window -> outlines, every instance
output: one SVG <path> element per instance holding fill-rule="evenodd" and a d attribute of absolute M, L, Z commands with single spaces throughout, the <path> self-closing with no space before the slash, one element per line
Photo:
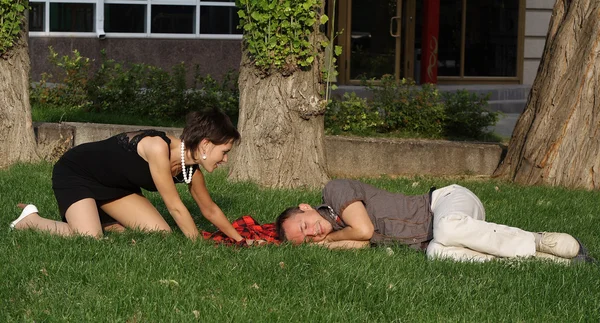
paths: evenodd
<path fill-rule="evenodd" d="M 31 0 L 30 23 L 30 36 L 45 36 L 63 33 L 95 33 L 89 37 L 94 37 L 97 32 L 104 30 L 108 37 L 145 37 L 178 38 L 212 38 L 241 39 L 242 31 L 237 28 L 239 22 L 235 0 L 119 0 L 106 0 L 98 2 L 97 0 Z M 99 10 L 95 7 L 99 3 L 103 3 Z M 45 23 L 48 16 L 49 23 Z"/>
<path fill-rule="evenodd" d="M 461 1 L 442 1 L 440 3 L 440 17 L 439 27 L 438 72 L 438 76 L 460 76 L 461 48 L 461 34 L 462 6 Z"/>
<path fill-rule="evenodd" d="M 151 33 L 166 33 L 189 34 L 194 34 L 195 7 L 191 6 L 173 5 L 152 5 L 151 22 Z"/>
<path fill-rule="evenodd" d="M 50 3 L 50 31 L 65 32 L 94 32 L 94 22 L 95 18 L 94 13 L 94 9 L 95 5 L 92 3 Z"/>
<path fill-rule="evenodd" d="M 443 76 L 474 77 L 512 77 L 517 76 L 518 29 L 519 13 L 519 0 L 499 0 L 495 1 L 467 0 L 458 1 L 440 0 L 440 21 L 438 63 L 438 75 Z M 461 67 L 461 57 L 465 65 Z M 464 42 L 464 47 L 460 44 Z"/>
<path fill-rule="evenodd" d="M 466 13 L 467 17 L 466 24 L 465 47 L 465 67 L 464 72 L 465 76 L 516 76 L 518 21 L 518 15 L 519 9 L 517 0 L 490 1 L 486 3 L 470 0 L 467 4 Z"/>
<path fill-rule="evenodd" d="M 104 32 L 141 33 L 145 33 L 146 15 L 146 5 L 124 4 L 105 4 L 104 11 L 105 19 Z"/>
<path fill-rule="evenodd" d="M 31 8 L 29 12 L 29 31 L 43 31 L 45 27 L 44 24 L 45 7 L 45 3 L 38 3 L 32 2 L 30 4 Z"/>
<path fill-rule="evenodd" d="M 200 33 L 211 34 L 242 34 L 242 30 L 237 28 L 239 24 L 239 18 L 237 14 L 237 10 L 235 7 L 213 6 L 202 6 L 200 9 Z"/>

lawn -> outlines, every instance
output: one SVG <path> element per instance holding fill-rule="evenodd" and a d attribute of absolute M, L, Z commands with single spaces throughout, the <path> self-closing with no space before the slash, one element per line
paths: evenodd
<path fill-rule="evenodd" d="M 0 226 L 0 253 L 3 259 L 0 265 L 0 321 L 101 322 L 287 322 L 318 322 L 527 321 L 600 321 L 600 267 L 590 264 L 564 266 L 542 261 L 497 261 L 481 264 L 427 261 L 423 254 L 401 246 L 381 247 L 357 251 L 332 251 L 318 247 L 267 246 L 247 248 L 218 247 L 206 241 L 189 242 L 175 226 L 157 193 L 146 193 L 174 229 L 174 234 L 112 233 L 99 240 L 79 237 L 61 238 L 30 231 L 10 232 L 7 225 L 20 213 L 15 206 L 17 202 L 36 203 L 42 215 L 59 219 L 50 183 L 51 164 L 18 164 L 0 172 Z M 487 179 L 416 177 L 418 178 L 385 178 L 366 180 L 379 187 L 410 194 L 422 194 L 432 185 L 441 186 L 455 182 L 470 188 L 480 197 L 486 207 L 489 221 L 516 226 L 532 231 L 566 231 L 581 239 L 595 258 L 600 258 L 600 236 L 596 230 L 600 221 L 600 193 L 540 187 L 523 187 Z M 231 220 L 248 213 L 262 223 L 271 222 L 282 209 L 300 202 L 319 203 L 321 194 L 315 190 L 281 190 L 261 189 L 250 183 L 228 183 L 224 170 L 207 175 L 207 182 L 212 196 Z M 180 192 L 202 230 L 215 230 L 200 214 L 185 187 L 180 186 Z"/>

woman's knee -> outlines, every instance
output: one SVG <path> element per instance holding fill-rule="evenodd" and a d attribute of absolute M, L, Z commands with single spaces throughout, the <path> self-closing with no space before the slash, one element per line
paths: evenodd
<path fill-rule="evenodd" d="M 92 237 L 97 239 L 103 237 L 103 232 L 102 227 L 99 222 L 92 219 L 90 221 L 86 221 L 86 219 L 81 219 L 74 220 L 72 216 L 70 220 L 67 215 L 68 224 L 70 228 L 73 233 L 79 235 Z"/>
<path fill-rule="evenodd" d="M 85 236 L 87 236 L 98 239 L 103 237 L 103 233 L 102 229 L 98 230 L 95 228 L 75 228 L 71 226 L 71 228 L 72 232 L 78 235 Z"/>
<path fill-rule="evenodd" d="M 149 232 L 153 232 L 157 231 L 162 232 L 171 232 L 171 229 L 160 213 L 156 209 L 145 197 L 136 194 L 132 194 L 111 202 L 103 204 L 101 208 L 106 214 L 114 219 L 127 228 Z"/>
<path fill-rule="evenodd" d="M 100 221 L 97 207 L 93 199 L 87 198 L 74 203 L 66 210 L 65 217 L 72 232 L 79 235 L 90 236 L 95 238 L 99 238 L 103 236 L 102 227 Z"/>

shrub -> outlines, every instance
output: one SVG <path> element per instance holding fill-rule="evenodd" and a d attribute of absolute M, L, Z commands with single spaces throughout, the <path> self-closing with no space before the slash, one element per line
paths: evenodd
<path fill-rule="evenodd" d="M 82 57 L 76 50 L 73 55 L 60 57 L 51 49 L 50 61 L 62 72 L 58 78 L 45 74 L 41 82 L 32 89 L 32 103 L 48 104 L 68 108 L 76 107 L 89 112 L 111 113 L 123 115 L 140 116 L 169 120 L 182 120 L 189 111 L 201 111 L 214 107 L 222 109 L 235 122 L 238 117 L 238 107 L 239 96 L 237 88 L 237 74 L 228 72 L 221 83 L 211 77 L 199 75 L 199 69 L 196 65 L 193 84 L 189 88 L 186 83 L 186 66 L 182 63 L 174 66 L 170 73 L 159 68 L 145 64 L 132 64 L 126 65 L 107 58 L 104 51 L 98 68 L 92 72 L 90 59 Z"/>
<path fill-rule="evenodd" d="M 384 75 L 379 86 L 368 85 L 369 90 L 372 92 L 373 96 L 371 103 L 374 109 L 381 113 L 383 120 L 383 126 L 380 132 L 409 132 L 428 137 L 440 137 L 443 133 L 443 123 L 445 119 L 445 115 L 438 91 L 435 87 L 430 85 L 416 86 L 413 80 L 402 79 L 399 83 L 395 81 L 394 77 L 390 75 Z"/>
<path fill-rule="evenodd" d="M 107 58 L 104 52 L 98 68 L 92 72 L 91 61 L 75 50 L 71 56 L 60 57 L 51 47 L 49 59 L 59 70 L 58 77 L 44 73 L 41 80 L 31 91 L 31 102 L 37 106 L 63 107 L 75 111 L 107 113 L 118 115 L 141 116 L 168 121 L 180 121 L 191 110 L 201 111 L 208 108 L 217 107 L 229 115 L 233 122 L 237 123 L 239 111 L 239 93 L 236 73 L 228 72 L 220 82 L 209 75 L 199 75 L 199 65 L 195 67 L 193 82 L 189 87 L 186 83 L 186 66 L 182 63 L 174 66 L 170 73 L 159 68 L 144 64 L 134 64 L 126 65 Z M 342 100 L 333 100 L 328 104 L 325 114 L 326 132 L 330 134 L 352 134 L 361 136 L 384 135 L 438 138 L 443 136 L 464 139 L 479 139 L 486 134 L 485 129 L 497 122 L 499 113 L 486 110 L 488 97 L 470 93 L 465 90 L 445 93 L 441 96 L 435 86 L 427 84 L 417 87 L 413 81 L 403 79 L 398 84 L 391 75 L 385 75 L 378 86 L 367 85 L 372 94 L 371 101 L 358 97 L 355 93 L 345 94 Z"/>
<path fill-rule="evenodd" d="M 93 76 L 88 89 L 88 94 L 92 103 L 89 110 L 93 112 L 117 112 L 121 114 L 133 115 L 146 112 L 148 115 L 152 113 L 143 101 L 144 92 L 143 88 L 148 77 L 148 66 L 141 64 L 133 64 L 127 69 L 124 65 L 113 60 L 107 60 L 103 52 L 103 58 L 99 68 Z"/>
<path fill-rule="evenodd" d="M 233 123 L 236 124 L 239 116 L 239 99 L 238 74 L 231 71 L 225 74 L 223 78 L 220 82 L 216 80 L 209 75 L 204 76 L 200 74 L 197 65 L 194 80 L 194 84 L 193 88 L 198 90 L 189 92 L 188 97 L 190 107 L 217 107 L 229 116 Z"/>
<path fill-rule="evenodd" d="M 76 50 L 73 51 L 72 56 L 65 56 L 59 57 L 52 47 L 48 47 L 50 52 L 48 59 L 54 66 L 58 67 L 59 74 L 56 78 L 51 74 L 43 73 L 41 80 L 30 92 L 32 103 L 37 103 L 48 104 L 58 106 L 68 106 L 74 108 L 84 108 L 90 105 L 90 101 L 87 95 L 87 88 L 91 67 L 90 59 L 84 57 Z"/>
<path fill-rule="evenodd" d="M 368 105 L 366 99 L 358 97 L 354 92 L 350 93 L 345 93 L 342 100 L 332 100 L 327 107 L 325 117 L 325 127 L 327 133 L 335 135 L 345 133 L 351 133 L 357 135 L 372 135 L 382 126 L 383 121 L 378 111 L 374 110 L 371 106 Z"/>
<path fill-rule="evenodd" d="M 353 93 L 344 95 L 342 100 L 333 100 L 328 106 L 325 117 L 325 125 L 328 134 L 351 134 L 363 136 L 367 135 L 382 134 L 404 137 L 448 138 L 478 140 L 485 138 L 486 128 L 495 124 L 499 116 L 499 112 L 491 112 L 486 109 L 489 96 L 473 94 L 465 90 L 461 90 L 457 92 L 448 92 L 441 95 L 434 85 L 426 84 L 417 87 L 413 81 L 403 79 L 398 84 L 391 75 L 385 75 L 378 85 L 367 84 L 368 89 L 372 92 L 372 99 L 368 101 L 358 97 Z"/>
<path fill-rule="evenodd" d="M 487 109 L 489 95 L 479 95 L 475 93 L 471 93 L 464 89 L 453 92 L 448 92 L 443 94 L 444 106 L 446 113 L 446 120 L 444 130 L 446 135 L 452 137 L 479 139 L 487 133 L 486 128 L 495 125 L 499 119 L 500 112 L 494 112 Z"/>

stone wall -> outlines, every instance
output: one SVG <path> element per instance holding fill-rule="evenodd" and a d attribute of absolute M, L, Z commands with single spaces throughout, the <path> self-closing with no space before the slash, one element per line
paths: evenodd
<path fill-rule="evenodd" d="M 330 175 L 336 177 L 371 177 L 383 175 L 479 175 L 488 176 L 492 174 L 502 158 L 505 147 L 499 144 L 487 143 L 459 142 L 436 140 L 362 138 L 335 136 L 326 136 L 325 143 L 327 165 Z M 72 146 L 92 141 L 102 140 L 121 132 L 139 130 L 141 126 L 116 125 L 81 123 L 36 123 L 35 126 L 39 150 L 43 158 L 54 161 Z M 182 128 L 174 128 L 152 127 L 177 137 L 181 134 Z"/>

